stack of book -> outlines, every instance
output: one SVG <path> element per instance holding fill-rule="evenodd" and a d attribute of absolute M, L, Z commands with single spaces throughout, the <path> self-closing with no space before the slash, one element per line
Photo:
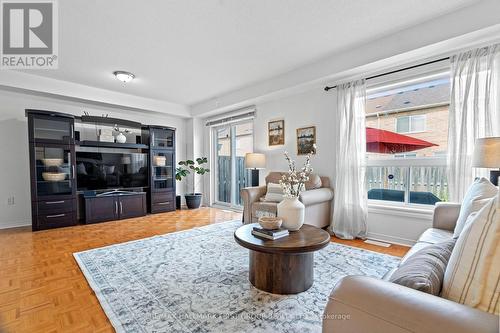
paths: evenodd
<path fill-rule="evenodd" d="M 258 227 L 254 227 L 252 231 L 252 234 L 257 237 L 266 238 L 264 239 L 274 240 L 285 237 L 289 235 L 289 231 L 286 229 L 279 228 L 281 229 L 268 230 Z"/>

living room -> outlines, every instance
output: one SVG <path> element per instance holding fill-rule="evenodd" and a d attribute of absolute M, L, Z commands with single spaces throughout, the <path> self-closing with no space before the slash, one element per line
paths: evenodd
<path fill-rule="evenodd" d="M 393 1 L 177 1 L 140 3 L 131 1 L 39 1 L 1 0 L 2 32 L 0 79 L 0 148 L 3 153 L 0 198 L 0 332 L 498 332 L 500 304 L 500 201 L 498 191 L 500 155 L 500 4 L 497 0 Z"/>

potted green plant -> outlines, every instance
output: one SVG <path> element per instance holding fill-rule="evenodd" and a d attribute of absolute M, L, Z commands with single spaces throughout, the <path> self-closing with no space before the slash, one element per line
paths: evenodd
<path fill-rule="evenodd" d="M 176 168 L 176 180 L 180 181 L 184 178 L 187 178 L 191 173 L 193 178 L 192 192 L 185 194 L 186 204 L 189 209 L 199 208 L 201 204 L 202 198 L 202 193 L 195 193 L 195 174 L 202 176 L 209 172 L 210 170 L 204 166 L 208 163 L 207 157 L 201 157 L 194 160 L 187 160 L 178 162 L 179 167 Z"/>

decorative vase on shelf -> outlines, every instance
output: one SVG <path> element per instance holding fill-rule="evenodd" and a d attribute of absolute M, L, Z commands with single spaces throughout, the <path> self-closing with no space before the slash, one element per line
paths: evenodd
<path fill-rule="evenodd" d="M 299 201 L 298 197 L 294 197 L 290 198 L 284 198 L 277 206 L 277 216 L 283 219 L 282 227 L 291 231 L 295 231 L 300 229 L 304 222 L 305 207 L 303 203 Z"/>
<path fill-rule="evenodd" d="M 119 132 L 121 133 L 117 134 L 115 138 L 117 143 L 126 143 L 127 138 L 126 137 L 123 133 Z"/>

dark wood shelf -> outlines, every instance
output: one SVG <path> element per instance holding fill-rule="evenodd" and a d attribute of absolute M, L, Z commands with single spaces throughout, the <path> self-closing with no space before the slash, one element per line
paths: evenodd
<path fill-rule="evenodd" d="M 67 179 L 63 180 L 58 180 L 54 181 L 48 180 L 50 181 L 44 180 L 37 180 L 37 183 L 56 183 L 69 182 L 73 180 L 70 179 Z"/>
<path fill-rule="evenodd" d="M 52 111 L 26 109 L 26 115 L 28 119 L 28 136 L 30 163 L 31 207 L 32 231 L 77 225 L 76 202 L 75 198 L 76 192 L 76 179 L 72 178 L 69 170 L 75 169 L 74 124 L 74 116 Z M 40 171 L 59 170 L 60 176 L 65 179 L 53 180 L 44 179 Z M 62 162 L 59 166 L 48 166 L 43 163 L 44 159 L 57 158 Z M 68 172 L 61 172 L 66 168 Z M 50 150 L 55 151 L 53 155 Z"/>
<path fill-rule="evenodd" d="M 84 115 L 80 117 L 81 121 L 85 123 L 94 123 L 101 124 L 116 125 L 124 127 L 130 127 L 141 128 L 143 124 L 136 122 L 122 119 L 116 118 L 97 116 L 90 116 Z"/>
<path fill-rule="evenodd" d="M 149 146 L 145 144 L 127 143 L 119 143 L 111 142 L 95 141 L 86 140 L 82 141 L 77 141 L 75 144 L 79 146 L 90 147 L 96 147 L 117 148 L 123 148 L 144 149 L 149 149 Z"/>

